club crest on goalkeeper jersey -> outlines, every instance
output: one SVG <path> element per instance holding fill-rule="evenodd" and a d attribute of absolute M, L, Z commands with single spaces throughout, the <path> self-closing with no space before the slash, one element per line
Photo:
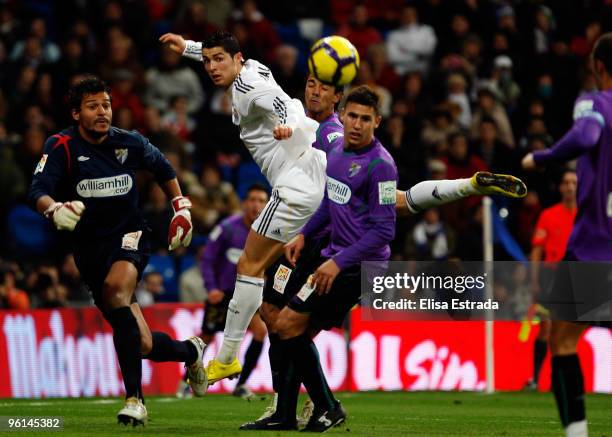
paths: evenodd
<path fill-rule="evenodd" d="M 135 171 L 141 169 L 151 172 L 158 183 L 163 183 L 176 177 L 175 172 L 162 153 L 145 138 L 141 134 L 111 127 L 107 138 L 102 144 L 94 145 L 82 138 L 76 127 L 70 127 L 48 138 L 45 143 L 42 157 L 34 172 L 33 179 L 28 195 L 28 200 L 34 208 L 38 199 L 44 195 L 49 195 L 57 201 L 81 200 L 87 207 L 75 230 L 77 241 L 92 241 L 112 236 L 123 231 L 130 231 L 126 227 L 143 221 L 138 205 L 138 194 L 135 177 Z"/>

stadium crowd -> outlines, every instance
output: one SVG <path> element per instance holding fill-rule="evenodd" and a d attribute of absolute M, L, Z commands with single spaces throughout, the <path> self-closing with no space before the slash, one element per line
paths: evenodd
<path fill-rule="evenodd" d="M 214 88 L 199 64 L 185 59 L 157 43 L 161 33 L 176 32 L 189 39 L 201 40 L 220 27 L 235 33 L 246 56 L 269 64 L 278 83 L 292 97 L 303 98 L 308 48 L 320 35 L 336 33 L 349 38 L 361 53 L 361 67 L 354 85 L 368 84 L 381 95 L 384 123 L 376 133 L 397 162 L 401 190 L 425 179 L 465 178 L 482 169 L 522 176 L 531 191 L 522 201 L 495 200 L 509 212 L 504 221 L 521 248 L 527 253 L 539 211 L 559 201 L 558 185 L 563 169 L 555 166 L 534 174 L 521 174 L 520 159 L 528 152 L 549 147 L 571 125 L 573 100 L 581 93 L 596 89 L 586 58 L 597 38 L 612 21 L 611 0 L 552 1 L 440 0 L 405 1 L 401 0 L 317 0 L 305 2 L 207 0 L 65 1 L 7 0 L 0 2 L 0 308 L 38 308 L 90 303 L 80 279 L 66 238 L 25 204 L 25 195 L 46 138 L 71 123 L 65 97 L 68 87 L 90 72 L 104 78 L 112 88 L 114 126 L 141 132 L 164 153 L 176 170 L 183 190 L 193 201 L 194 242 L 189 250 L 167 254 L 166 230 L 173 209 L 163 193 L 146 174 L 139 179 L 142 206 L 154 236 L 154 256 L 136 295 L 143 304 L 159 301 L 203 301 L 205 290 L 198 267 L 207 235 L 218 221 L 240 210 L 240 200 L 250 185 L 264 179 L 239 139 L 238 131 L 231 121 L 231 105 L 226 94 Z M 479 198 L 472 198 L 399 221 L 393 248 L 395 259 L 482 259 L 482 211 Z M 497 259 L 511 259 L 502 247 L 496 247 Z"/>

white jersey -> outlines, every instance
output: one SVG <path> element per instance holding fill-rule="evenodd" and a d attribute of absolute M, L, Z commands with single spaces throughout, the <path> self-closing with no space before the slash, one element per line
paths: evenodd
<path fill-rule="evenodd" d="M 307 117 L 300 101 L 289 97 L 275 81 L 269 68 L 254 60 L 247 60 L 231 87 L 232 109 L 232 122 L 240 127 L 240 136 L 255 161 L 272 186 L 275 186 L 280 176 L 286 173 L 311 147 L 316 138 L 317 122 Z M 188 41 L 183 55 L 195 59 L 202 60 L 201 43 Z M 274 140 L 273 129 L 279 125 L 287 125 L 294 131 L 289 139 L 281 141 Z"/>

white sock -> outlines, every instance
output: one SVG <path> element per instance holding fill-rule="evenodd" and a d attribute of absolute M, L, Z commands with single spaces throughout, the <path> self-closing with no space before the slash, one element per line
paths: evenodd
<path fill-rule="evenodd" d="M 223 343 L 217 355 L 217 359 L 222 363 L 229 364 L 236 358 L 240 344 L 244 336 L 253 316 L 262 303 L 262 299 L 264 284 L 264 279 L 243 275 L 237 275 L 235 290 L 228 307 Z"/>
<path fill-rule="evenodd" d="M 471 183 L 469 178 L 463 179 L 441 180 L 431 180 L 423 181 L 413 186 L 406 191 L 406 198 L 408 207 L 412 213 L 417 213 L 432 207 L 438 206 L 458 200 L 472 195 L 479 194 L 475 187 Z"/>
<path fill-rule="evenodd" d="M 566 437 L 588 437 L 587 422 L 586 419 L 578 422 L 571 422 L 565 429 Z"/>

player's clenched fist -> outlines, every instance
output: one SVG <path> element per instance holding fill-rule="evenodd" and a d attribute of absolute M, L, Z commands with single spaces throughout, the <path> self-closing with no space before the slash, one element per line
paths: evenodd
<path fill-rule="evenodd" d="M 80 201 L 72 201 L 63 203 L 59 202 L 56 202 L 50 205 L 44 212 L 44 216 L 52 220 L 55 226 L 59 230 L 64 230 L 73 231 L 80 219 L 85 209 L 85 205 Z"/>
<path fill-rule="evenodd" d="M 290 138 L 292 134 L 292 128 L 288 126 L 284 125 L 279 125 L 275 127 L 273 131 L 273 135 L 276 140 L 284 140 Z"/>
<path fill-rule="evenodd" d="M 174 215 L 170 223 L 168 238 L 169 251 L 174 250 L 180 246 L 188 247 L 192 238 L 192 227 L 191 216 L 189 210 L 192 206 L 191 201 L 186 197 L 180 196 L 172 199 L 172 206 L 174 211 Z"/>
<path fill-rule="evenodd" d="M 284 248 L 285 256 L 290 263 L 295 267 L 296 263 L 300 256 L 302 250 L 303 250 L 305 243 L 305 239 L 303 234 L 298 234 L 291 240 L 285 244 Z"/>
<path fill-rule="evenodd" d="M 174 51 L 180 54 L 184 52 L 186 47 L 186 43 L 183 37 L 179 35 L 172 33 L 166 33 L 159 38 L 160 43 L 165 43 L 169 44 L 169 48 Z"/>

